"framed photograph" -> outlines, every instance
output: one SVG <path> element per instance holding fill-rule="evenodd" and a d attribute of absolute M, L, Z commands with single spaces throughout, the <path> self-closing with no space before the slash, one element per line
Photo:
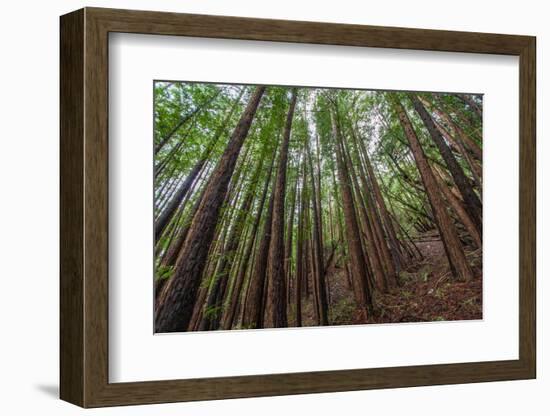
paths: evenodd
<path fill-rule="evenodd" d="M 535 288 L 535 37 L 91 8 L 84 8 L 61 17 L 61 399 L 85 407 L 92 407 L 525 379 L 536 377 Z"/>

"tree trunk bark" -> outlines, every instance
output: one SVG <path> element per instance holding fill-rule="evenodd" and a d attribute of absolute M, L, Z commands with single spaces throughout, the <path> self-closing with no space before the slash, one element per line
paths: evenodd
<path fill-rule="evenodd" d="M 315 247 L 315 259 L 316 287 L 319 316 L 319 325 L 328 325 L 328 308 L 326 288 L 324 269 L 324 256 L 321 237 L 321 225 L 320 207 L 317 205 L 320 200 L 318 194 L 321 190 L 317 188 L 313 171 L 313 167 L 311 153 L 309 147 L 308 138 L 306 138 L 306 155 L 309 165 L 312 194 L 313 212 L 313 243 Z"/>
<path fill-rule="evenodd" d="M 304 248 L 305 244 L 304 239 L 304 222 L 306 198 L 305 185 L 306 187 L 306 165 L 304 162 L 303 169 L 302 184 L 300 194 L 300 208 L 298 220 L 297 248 L 296 261 L 296 275 L 295 290 L 296 314 L 295 318 L 296 322 L 296 326 L 301 327 L 302 325 L 302 306 L 301 302 L 302 296 L 302 284 L 304 277 L 304 261 L 305 263 Z"/>
<path fill-rule="evenodd" d="M 258 329 L 263 327 L 263 315 L 264 307 L 263 302 L 266 278 L 267 264 L 272 231 L 271 230 L 273 212 L 274 198 L 274 192 L 272 192 L 270 197 L 263 229 L 261 235 L 263 236 L 256 256 L 256 261 L 251 274 L 247 298 L 243 310 L 243 327 L 251 329 Z"/>
<path fill-rule="evenodd" d="M 392 222 L 389 217 L 389 216 L 385 201 L 382 195 L 379 185 L 366 148 L 364 143 L 359 136 L 355 139 L 359 142 L 361 152 L 367 169 L 367 174 L 370 180 L 376 201 L 392 248 L 392 258 L 394 262 L 395 270 L 396 275 L 401 270 L 402 266 L 401 252 L 400 252 L 398 239 Z"/>
<path fill-rule="evenodd" d="M 448 114 L 443 111 L 436 109 L 438 108 L 433 107 L 435 112 L 455 133 L 457 137 L 457 141 L 461 140 L 471 152 L 476 159 L 481 162 L 482 160 L 482 150 L 478 144 L 473 140 L 467 136 L 464 132 L 452 118 Z"/>
<path fill-rule="evenodd" d="M 284 268 L 284 210 L 288 151 L 292 125 L 297 96 L 297 90 L 293 88 L 289 109 L 286 120 L 280 152 L 274 193 L 275 196 L 273 209 L 272 228 L 272 239 L 269 252 L 269 268 L 268 275 L 270 280 L 269 287 L 268 298 L 270 314 L 270 323 L 275 327 L 287 327 L 286 294 Z"/>
<path fill-rule="evenodd" d="M 187 260 L 178 265 L 174 276 L 166 286 L 164 290 L 163 302 L 157 307 L 155 319 L 155 332 L 169 332 L 186 331 L 195 303 L 197 291 L 208 254 L 208 250 L 213 239 L 218 219 L 218 215 L 226 193 L 239 153 L 265 90 L 265 86 L 258 86 L 252 94 L 240 120 L 234 131 L 218 164 L 209 181 L 198 211 L 193 220 L 181 254 Z"/>
<path fill-rule="evenodd" d="M 447 166 L 451 175 L 461 194 L 465 204 L 465 207 L 480 236 L 482 235 L 482 206 L 481 202 L 471 186 L 461 167 L 440 133 L 431 117 L 419 99 L 413 94 L 408 94 L 411 100 L 417 113 L 419 114 L 432 139 L 436 145 Z"/>
<path fill-rule="evenodd" d="M 423 181 L 442 240 L 444 244 L 451 269 L 458 280 L 470 281 L 473 277 L 472 271 L 465 256 L 463 249 L 453 224 L 445 209 L 445 205 L 432 172 L 420 143 L 411 123 L 401 103 L 398 98 L 392 97 L 393 104 L 410 145 L 416 161 L 417 166 Z"/>
<path fill-rule="evenodd" d="M 363 182 L 363 192 L 366 198 L 363 197 L 357 178 L 358 174 L 355 171 L 351 157 L 344 147 L 342 142 L 341 145 L 343 149 L 344 162 L 349 168 L 349 174 L 352 184 L 355 189 L 356 199 L 358 208 L 357 213 L 359 218 L 363 218 L 365 237 L 363 247 L 365 248 L 364 253 L 365 260 L 368 265 L 369 274 L 374 278 L 374 282 L 378 290 L 382 292 L 387 292 L 389 281 L 382 263 L 387 263 L 387 266 L 391 266 L 391 260 L 383 235 L 376 239 L 374 225 L 374 212 L 370 209 L 370 216 L 365 203 L 365 198 L 370 206 L 372 206 L 372 200 L 369 193 L 371 191 L 366 183 L 366 179 L 363 175 L 359 174 Z M 383 251 L 384 247 L 386 251 L 384 256 Z M 358 220 L 359 225 L 362 221 Z"/>
<path fill-rule="evenodd" d="M 343 202 L 347 242 L 350 258 L 350 264 L 353 288 L 358 308 L 362 313 L 365 320 L 370 317 L 373 311 L 373 305 L 371 292 L 368 276 L 366 270 L 366 262 L 363 253 L 359 228 L 354 206 L 352 190 L 349 174 L 343 158 L 343 153 L 341 147 L 342 140 L 339 124 L 337 108 L 332 108 L 331 111 L 331 120 L 336 149 L 337 167 Z M 338 105 L 334 103 L 334 107 Z"/>
<path fill-rule="evenodd" d="M 268 174 L 264 186 L 258 207 L 258 211 L 252 227 L 251 235 L 247 244 L 243 258 L 243 261 L 239 268 L 238 272 L 232 292 L 228 310 L 225 315 L 223 323 L 223 329 L 231 329 L 234 323 L 238 303 L 241 293 L 242 287 L 254 245 L 254 243 L 259 226 L 268 190 L 272 175 L 275 158 L 274 154 L 268 171 Z"/>
<path fill-rule="evenodd" d="M 191 222 L 190 221 L 183 224 L 174 242 L 169 246 L 165 255 L 159 264 L 162 266 L 168 267 L 175 266 L 189 230 Z M 164 279 L 162 280 L 157 280 L 157 284 L 155 286 L 155 308 L 157 307 L 160 299 L 160 296 L 169 279 Z M 193 218 L 198 210 L 205 190 L 203 189 L 195 202 L 189 215 L 189 218 Z"/>
<path fill-rule="evenodd" d="M 285 251 L 285 277 L 287 290 L 286 293 L 286 300 L 288 304 L 290 304 L 291 298 L 290 294 L 291 290 L 292 260 L 292 256 L 293 252 L 292 248 L 293 240 L 293 232 L 294 218 L 296 206 L 296 201 L 297 187 L 299 180 L 298 166 L 296 169 L 296 178 L 291 198 L 290 208 L 289 216 L 287 224 L 286 236 Z"/>
<path fill-rule="evenodd" d="M 435 170 L 434 175 L 440 187 L 445 198 L 450 205 L 453 209 L 459 219 L 462 223 L 466 229 L 469 235 L 471 236 L 475 246 L 478 248 L 482 248 L 482 243 L 481 236 L 478 232 L 477 228 L 471 219 L 462 203 L 455 197 L 442 177 Z"/>
<path fill-rule="evenodd" d="M 207 305 L 208 308 L 213 308 L 215 312 L 208 315 L 204 320 L 202 325 L 204 330 L 210 329 L 213 330 L 218 329 L 222 313 L 221 309 L 223 306 L 222 302 L 228 282 L 230 273 L 238 246 L 244 230 L 244 222 L 246 214 L 250 208 L 253 199 L 255 188 L 249 188 L 246 195 L 237 211 L 227 242 L 223 251 L 222 258 L 216 276 L 216 280 L 208 298 Z M 259 163 L 261 168 L 262 162 Z"/>
<path fill-rule="evenodd" d="M 481 168 L 472 158 L 461 139 L 455 140 L 451 135 L 447 129 L 438 122 L 436 122 L 436 126 L 441 133 L 449 142 L 454 141 L 459 149 L 459 152 L 466 162 L 469 168 L 473 178 L 475 184 L 481 198 L 482 192 L 482 173 Z"/>

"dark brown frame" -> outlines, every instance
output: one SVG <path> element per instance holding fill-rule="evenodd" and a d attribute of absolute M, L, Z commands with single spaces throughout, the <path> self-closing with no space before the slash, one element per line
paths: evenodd
<path fill-rule="evenodd" d="M 61 17 L 61 83 L 60 102 L 61 158 L 60 327 L 60 395 L 63 400 L 85 407 L 90 407 L 343 391 L 430 385 L 528 379 L 536 377 L 535 233 L 536 217 L 535 137 L 536 111 L 535 66 L 536 41 L 534 37 L 524 36 L 365 26 L 125 10 L 85 8 Z M 345 370 L 316 372 L 124 383 L 108 383 L 108 35 L 114 32 L 357 46 L 510 55 L 519 56 L 520 68 L 520 179 L 519 360 Z"/>

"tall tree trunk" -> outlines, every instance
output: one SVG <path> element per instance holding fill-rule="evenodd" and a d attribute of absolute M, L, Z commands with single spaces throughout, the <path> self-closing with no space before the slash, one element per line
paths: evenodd
<path fill-rule="evenodd" d="M 198 331 L 202 321 L 204 309 L 203 306 L 205 301 L 208 294 L 208 287 L 200 287 L 198 291 L 197 300 L 193 310 L 192 316 L 190 321 L 188 325 L 187 331 Z"/>
<path fill-rule="evenodd" d="M 274 192 L 275 197 L 274 201 L 272 225 L 272 240 L 270 245 L 269 258 L 269 268 L 268 275 L 270 280 L 268 295 L 271 315 L 270 322 L 274 327 L 287 327 L 286 294 L 284 268 L 284 210 L 288 151 L 292 125 L 297 96 L 297 90 L 293 89 L 283 135 L 279 157 L 275 187 Z"/>
<path fill-rule="evenodd" d="M 307 210 L 308 226 L 307 230 L 308 232 L 309 250 L 307 254 L 307 259 L 309 267 L 311 280 L 311 285 L 312 299 L 314 314 L 314 319 L 318 326 L 320 324 L 320 310 L 319 305 L 318 284 L 317 279 L 316 260 L 316 248 L 314 243 L 313 232 L 313 221 L 312 217 L 314 214 L 311 209 L 311 201 L 308 201 L 308 212 Z"/>
<path fill-rule="evenodd" d="M 166 198 L 166 196 L 170 191 L 171 186 L 175 183 L 179 183 L 181 178 L 176 172 L 176 166 L 175 163 L 167 174 L 165 178 L 161 179 L 155 177 L 155 196 L 154 194 L 155 202 L 155 216 L 161 211 L 161 207 L 162 203 Z M 156 202 L 159 201 L 159 203 Z"/>
<path fill-rule="evenodd" d="M 252 177 L 252 184 L 248 184 L 248 188 L 236 213 L 226 245 L 222 257 L 216 279 L 213 289 L 209 295 L 207 306 L 219 312 L 210 314 L 204 323 L 204 329 L 217 329 L 222 315 L 221 309 L 223 306 L 222 302 L 228 282 L 231 270 L 235 259 L 235 255 L 244 232 L 246 216 L 251 207 L 256 190 L 257 183 L 257 179 L 262 170 L 264 161 L 264 156 L 262 156 Z"/>
<path fill-rule="evenodd" d="M 387 233 L 392 251 L 392 258 L 394 262 L 395 270 L 396 274 L 402 269 L 402 262 L 398 239 L 392 222 L 389 216 L 385 201 L 383 197 L 373 168 L 364 142 L 360 137 L 355 138 L 359 143 L 359 147 L 366 167 L 368 176 L 381 217 Z"/>
<path fill-rule="evenodd" d="M 396 266 L 400 268 L 399 250 L 394 248 L 396 252 L 394 255 L 388 248 L 388 243 L 392 248 L 392 240 L 389 236 L 389 232 L 384 229 L 380 214 L 381 210 L 378 210 L 376 206 L 373 183 L 369 181 L 359 158 L 359 177 L 361 181 L 366 202 L 366 209 L 368 212 L 367 218 L 371 231 L 371 237 L 378 248 L 379 258 L 385 272 L 384 276 L 388 287 L 393 287 L 397 285 L 397 277 Z M 386 241 L 386 234 L 388 237 L 388 242 Z M 351 170 L 354 170 L 352 165 Z"/>
<path fill-rule="evenodd" d="M 296 326 L 301 327 L 302 325 L 302 283 L 304 279 L 304 264 L 305 260 L 304 249 L 305 244 L 304 239 L 304 229 L 306 197 L 305 189 L 307 177 L 306 165 L 304 162 L 303 167 L 303 172 L 300 195 L 300 208 L 298 220 L 297 246 L 296 263 L 295 301 L 296 308 L 295 309 L 295 314 Z"/>
<path fill-rule="evenodd" d="M 315 136 L 316 140 L 316 162 L 317 186 L 316 199 L 317 209 L 318 221 L 320 225 L 320 245 L 324 250 L 324 236 L 322 216 L 322 204 L 321 202 L 322 198 L 321 175 L 321 163 L 319 134 L 317 132 Z"/>
<path fill-rule="evenodd" d="M 304 271 L 302 283 L 302 295 L 309 299 L 311 292 L 311 286 L 309 282 L 310 269 L 311 269 L 309 260 L 310 246 L 311 240 L 309 236 L 309 202 L 307 199 L 304 208 L 304 255 Z"/>
<path fill-rule="evenodd" d="M 481 162 L 482 160 L 482 150 L 478 144 L 467 135 L 465 133 L 459 125 L 445 112 L 440 110 L 433 106 L 434 112 L 447 124 L 450 129 L 454 130 L 458 141 L 462 141 L 471 152 L 476 159 Z"/>
<path fill-rule="evenodd" d="M 207 287 L 208 297 L 199 304 L 195 301 L 194 316 L 198 308 L 201 310 L 200 315 L 200 321 L 197 330 L 205 330 L 210 329 L 210 320 L 209 316 L 214 313 L 212 300 L 213 292 L 219 290 L 216 286 L 218 282 L 216 278 L 221 272 L 225 249 L 231 229 L 232 220 L 237 214 L 237 210 L 234 206 L 239 199 L 243 188 L 239 171 L 237 169 L 234 174 L 233 178 L 238 180 L 233 180 L 226 195 L 220 215 L 219 225 L 217 226 L 214 239 L 209 251 L 206 264 L 201 281 L 201 287 Z"/>
<path fill-rule="evenodd" d="M 315 258 L 314 257 L 316 289 L 319 315 L 319 325 L 328 325 L 328 308 L 324 268 L 324 256 L 321 237 L 321 228 L 322 228 L 319 203 L 320 199 L 318 196 L 320 189 L 316 187 L 320 184 L 320 180 L 316 185 L 313 170 L 311 153 L 309 147 L 308 138 L 306 138 L 306 156 L 309 163 L 309 167 L 312 193 L 313 213 L 313 239 Z"/>
<path fill-rule="evenodd" d="M 155 317 L 155 332 L 167 332 L 186 331 L 196 299 L 197 290 L 200 284 L 200 279 L 205 265 L 209 247 L 213 239 L 220 209 L 222 205 L 239 153 L 265 90 L 265 86 L 258 86 L 253 92 L 237 126 L 234 131 L 222 156 L 208 183 L 205 193 L 198 211 L 193 220 L 182 251 L 182 256 L 187 260 L 179 264 L 175 271 L 175 275 L 165 287 L 166 296 L 163 296 L 163 302 L 157 307 Z"/>
<path fill-rule="evenodd" d="M 261 236 L 263 236 L 256 255 L 256 260 L 250 278 L 248 293 L 243 310 L 243 327 L 253 329 L 258 329 L 263 327 L 263 314 L 264 308 L 263 301 L 266 282 L 266 275 L 268 258 L 272 232 L 271 228 L 272 223 L 274 200 L 275 193 L 272 191 L 269 202 Z"/>
<path fill-rule="evenodd" d="M 369 272 L 372 276 L 377 288 L 382 292 L 387 292 L 389 283 L 383 263 L 390 267 L 392 261 L 383 236 L 376 239 L 374 225 L 374 218 L 375 212 L 370 209 L 370 216 L 365 203 L 365 199 L 372 209 L 372 199 L 370 195 L 370 189 L 366 183 L 366 179 L 364 175 L 359 175 L 355 171 L 351 156 L 345 147 L 342 142 L 344 162 L 349 168 L 349 176 L 355 190 L 357 211 L 358 217 L 363 219 L 364 229 L 366 236 L 363 243 L 365 261 L 367 262 Z M 361 177 L 364 187 L 363 191 L 366 196 L 364 200 L 357 178 L 357 175 Z M 385 257 L 382 253 L 385 248 Z M 359 219 L 358 223 L 362 223 Z"/>
<path fill-rule="evenodd" d="M 453 141 L 457 146 L 461 155 L 466 162 L 468 166 L 480 196 L 482 195 L 482 173 L 481 168 L 473 159 L 465 147 L 463 141 L 459 139 L 455 140 L 451 135 L 447 129 L 438 122 L 435 122 L 436 126 L 441 133 L 449 142 Z"/>
<path fill-rule="evenodd" d="M 361 310 L 365 320 L 371 316 L 373 309 L 372 295 L 366 268 L 366 261 L 364 257 L 361 241 L 361 237 L 354 206 L 352 189 L 349 174 L 343 158 L 343 151 L 341 147 L 343 140 L 340 129 L 338 112 L 338 108 L 331 108 L 331 120 L 336 149 L 337 167 L 343 202 L 347 241 L 350 258 L 350 264 L 353 288 L 358 308 Z M 333 107 L 337 107 L 336 102 Z"/>
<path fill-rule="evenodd" d="M 224 318 L 223 325 L 223 329 L 231 329 L 234 323 L 237 310 L 238 301 L 241 294 L 242 287 L 254 245 L 254 243 L 259 226 L 268 190 L 272 175 L 273 167 L 275 159 L 275 154 L 274 154 L 269 168 L 267 177 L 265 181 L 264 186 L 258 207 L 258 211 L 253 224 L 252 229 L 243 258 L 243 261 L 240 266 L 231 295 L 229 306 Z"/>
<path fill-rule="evenodd" d="M 290 294 L 291 290 L 292 260 L 293 254 L 292 244 L 293 242 L 293 232 L 294 218 L 296 206 L 296 200 L 297 188 L 299 180 L 298 166 L 296 169 L 296 178 L 291 198 L 290 207 L 289 217 L 287 223 L 286 237 L 285 252 L 285 273 L 286 285 L 287 289 L 286 294 L 287 294 L 286 298 L 287 303 L 290 304 L 291 298 Z"/>
<path fill-rule="evenodd" d="M 437 171 L 432 170 L 445 198 L 450 205 L 452 207 L 458 218 L 462 223 L 473 240 L 474 244 L 477 248 L 482 248 L 482 242 L 480 234 L 478 232 L 477 228 L 471 219 L 462 203 L 458 200 L 450 190 L 448 186 L 440 175 Z"/>
<path fill-rule="evenodd" d="M 453 224 L 445 209 L 445 205 L 432 172 L 420 143 L 411 123 L 401 103 L 398 98 L 392 97 L 393 104 L 410 145 L 415 158 L 418 169 L 422 178 L 443 243 L 446 251 L 450 266 L 456 278 L 467 281 L 471 280 L 473 277 L 472 271 L 465 255 Z"/>
<path fill-rule="evenodd" d="M 172 267 L 176 265 L 177 261 L 191 225 L 191 221 L 189 220 L 188 222 L 184 223 L 178 233 L 177 237 L 170 245 L 160 263 L 161 266 L 168 267 Z M 155 287 L 155 308 L 157 307 L 160 299 L 160 296 L 163 291 L 165 286 L 169 279 L 164 279 L 160 280 L 156 280 Z M 203 189 L 197 198 L 189 214 L 189 218 L 192 219 L 195 215 L 199 208 L 205 189 Z"/>
<path fill-rule="evenodd" d="M 419 114 L 445 162 L 451 175 L 461 194 L 465 204 L 466 209 L 477 229 L 479 235 L 482 236 L 482 206 L 481 202 L 471 186 L 461 167 L 440 133 L 431 117 L 419 99 L 413 94 L 409 94 L 414 106 L 415 110 Z"/>
<path fill-rule="evenodd" d="M 247 167 L 248 155 L 251 146 L 247 146 L 246 150 L 240 159 L 240 162 L 234 172 L 219 215 L 221 218 L 219 226 L 216 231 L 215 244 L 213 244 L 214 250 L 210 247 L 210 252 L 207 258 L 207 267 L 203 273 L 203 283 L 208 276 L 209 285 L 208 296 L 205 303 L 203 299 L 200 305 L 195 304 L 195 310 L 200 306 L 200 325 L 196 325 L 196 330 L 202 330 L 217 329 L 217 324 L 221 307 L 220 293 L 224 293 L 226 287 L 227 279 L 224 278 L 228 261 L 232 262 L 237 248 L 233 249 L 227 245 L 236 245 L 229 240 L 234 229 L 235 219 L 243 213 L 234 207 L 241 198 L 241 193 L 246 190 L 245 175 L 242 175 L 243 170 Z"/>

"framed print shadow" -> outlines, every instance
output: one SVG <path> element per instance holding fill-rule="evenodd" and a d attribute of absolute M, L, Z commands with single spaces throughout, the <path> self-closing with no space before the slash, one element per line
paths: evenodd
<path fill-rule="evenodd" d="M 86 8 L 61 16 L 61 102 L 60 398 L 83 407 L 93 407 L 526 379 L 536 378 L 535 202 L 536 48 L 535 37 L 93 8 Z"/>

